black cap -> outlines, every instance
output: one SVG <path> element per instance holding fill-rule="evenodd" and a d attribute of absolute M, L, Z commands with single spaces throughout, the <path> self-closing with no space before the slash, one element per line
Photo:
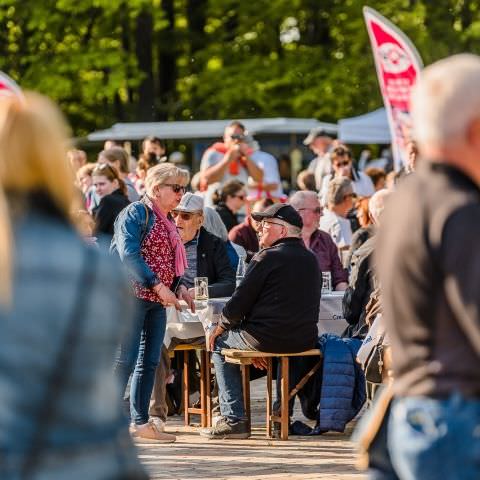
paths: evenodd
<path fill-rule="evenodd" d="M 277 218 L 284 221 L 289 224 L 295 226 L 299 228 L 303 228 L 303 222 L 301 217 L 297 211 L 289 204 L 275 203 L 277 204 L 272 205 L 262 212 L 251 213 L 251 215 L 254 220 L 259 221 L 270 218 Z"/>

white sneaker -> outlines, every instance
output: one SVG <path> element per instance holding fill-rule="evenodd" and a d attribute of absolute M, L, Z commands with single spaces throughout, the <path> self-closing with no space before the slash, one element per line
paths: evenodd
<path fill-rule="evenodd" d="M 141 425 L 137 425 L 133 433 L 133 439 L 137 442 L 152 443 L 150 442 L 163 443 L 172 443 L 176 441 L 175 435 L 169 434 L 158 430 L 154 422 L 150 420 L 148 423 Z"/>
<path fill-rule="evenodd" d="M 165 431 L 165 428 L 166 422 L 164 421 L 159 417 L 155 416 L 151 416 L 150 419 L 151 423 L 152 421 L 156 427 L 158 431 L 163 432 Z"/>

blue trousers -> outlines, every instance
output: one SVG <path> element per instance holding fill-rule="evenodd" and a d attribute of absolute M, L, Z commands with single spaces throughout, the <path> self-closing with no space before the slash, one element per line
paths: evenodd
<path fill-rule="evenodd" d="M 240 366 L 235 364 L 227 363 L 224 357 L 220 353 L 223 348 L 228 348 L 251 351 L 255 349 L 246 342 L 242 334 L 239 330 L 230 330 L 217 337 L 215 343 L 215 349 L 212 356 L 218 386 L 220 410 L 222 416 L 234 421 L 246 419 L 243 401 L 243 397 L 242 382 Z"/>
<path fill-rule="evenodd" d="M 153 388 L 155 371 L 158 364 L 166 327 L 166 310 L 160 303 L 137 299 L 137 310 L 130 335 L 120 346 L 115 369 L 122 391 L 125 391 L 130 376 L 133 370 L 130 392 L 130 415 L 133 422 L 138 425 L 148 422 L 149 417 L 148 413 L 150 400 Z"/>

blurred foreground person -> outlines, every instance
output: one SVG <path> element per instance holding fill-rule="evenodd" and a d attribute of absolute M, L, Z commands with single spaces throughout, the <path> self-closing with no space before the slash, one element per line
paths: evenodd
<path fill-rule="evenodd" d="M 424 70 L 412 96 L 413 120 L 421 159 L 415 173 L 403 181 L 387 206 L 378 235 L 378 255 L 376 259 L 383 296 L 384 319 L 391 342 L 395 382 L 395 394 L 388 423 L 388 452 L 398 478 L 430 480 L 442 478 L 471 480 L 480 478 L 480 256 L 480 91 L 480 57 L 463 53 L 435 63 Z M 395 478 L 390 473 L 373 478 Z"/>
<path fill-rule="evenodd" d="M 29 94 L 24 101 L 12 98 L 0 100 L 0 182 L 6 194 L 8 210 L 0 215 L 2 243 L 0 250 L 2 257 L 11 263 L 11 271 L 2 265 L 0 285 L 3 295 L 0 313 L 0 479 L 126 479 L 147 478 L 138 461 L 121 410 L 119 390 L 112 371 L 115 351 L 124 329 L 131 321 L 132 304 L 126 293 L 128 286 L 117 266 L 95 249 L 87 247 L 70 222 L 69 215 L 74 206 L 73 172 L 65 159 L 66 129 L 56 107 L 40 95 Z M 11 230 L 11 241 L 6 237 Z"/>

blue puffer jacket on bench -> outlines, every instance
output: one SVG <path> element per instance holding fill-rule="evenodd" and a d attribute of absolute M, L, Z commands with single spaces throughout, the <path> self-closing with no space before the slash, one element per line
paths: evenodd
<path fill-rule="evenodd" d="M 323 354 L 323 371 L 318 420 L 313 433 L 321 433 L 327 431 L 343 432 L 347 423 L 353 419 L 358 413 L 366 400 L 366 391 L 364 374 L 360 366 L 355 360 L 356 354 L 361 344 L 361 340 L 348 338 L 341 338 L 333 334 L 323 334 L 319 339 L 319 346 Z"/>

